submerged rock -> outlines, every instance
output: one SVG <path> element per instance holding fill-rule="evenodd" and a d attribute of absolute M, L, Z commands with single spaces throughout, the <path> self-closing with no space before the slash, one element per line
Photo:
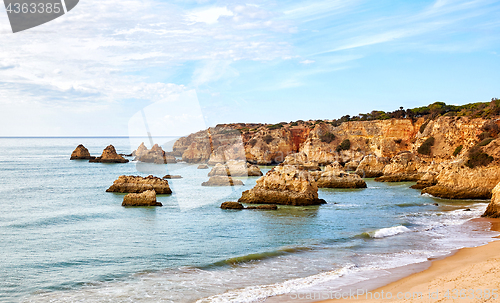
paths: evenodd
<path fill-rule="evenodd" d="M 122 203 L 122 206 L 162 206 L 162 203 L 157 202 L 156 199 L 156 192 L 153 190 L 148 190 L 141 193 L 131 193 L 126 195 Z"/>
<path fill-rule="evenodd" d="M 209 173 L 208 176 L 236 176 L 234 177 L 241 176 L 239 177 L 246 176 L 262 176 L 263 174 L 258 166 L 242 161 L 229 161 L 225 164 L 216 164 L 213 168 Z"/>
<path fill-rule="evenodd" d="M 258 179 L 255 187 L 242 193 L 242 197 L 237 201 L 244 203 L 269 204 L 294 205 L 294 206 L 307 205 L 317 205 L 327 203 L 322 199 L 318 199 L 318 190 L 317 183 L 307 170 L 303 170 L 291 165 L 279 165 L 271 170 L 264 176 Z"/>
<path fill-rule="evenodd" d="M 81 144 L 76 147 L 76 148 L 72 153 L 70 159 L 71 160 L 89 160 L 93 158 L 90 154 L 87 148 L 86 148 Z"/>
<path fill-rule="evenodd" d="M 202 186 L 240 186 L 244 185 L 242 181 L 240 180 L 234 179 L 230 177 L 226 176 L 211 176 L 208 181 L 202 183 Z"/>
<path fill-rule="evenodd" d="M 225 202 L 221 204 L 220 208 L 223 209 L 235 209 L 239 210 L 244 209 L 244 207 L 241 203 L 237 202 Z"/>
<path fill-rule="evenodd" d="M 154 190 L 158 194 L 171 194 L 172 192 L 169 186 L 168 181 L 151 175 L 147 177 L 133 176 L 128 176 L 122 175 L 116 180 L 114 182 L 112 186 L 105 191 L 109 192 L 130 193 L 141 193 L 150 190 Z"/>
<path fill-rule="evenodd" d="M 278 209 L 277 205 L 259 205 L 255 206 L 249 206 L 244 209 L 255 210 L 276 210 Z"/>
<path fill-rule="evenodd" d="M 500 218 L 500 183 L 498 183 L 492 191 L 492 196 L 491 201 L 488 206 L 485 212 L 482 216 L 485 217 L 496 218 Z"/>
<path fill-rule="evenodd" d="M 117 154 L 117 153 L 113 145 L 108 145 L 104 150 L 101 156 L 94 159 L 90 159 L 89 163 L 90 162 L 95 163 L 126 163 L 130 161 L 128 160 Z"/>

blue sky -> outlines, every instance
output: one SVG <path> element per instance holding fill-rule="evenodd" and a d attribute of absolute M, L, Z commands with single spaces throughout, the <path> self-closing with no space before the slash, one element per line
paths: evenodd
<path fill-rule="evenodd" d="M 161 130 L 167 135 L 180 135 L 201 127 L 230 122 L 259 122 L 272 123 L 302 119 L 329 119 L 371 111 L 416 107 L 438 101 L 455 104 L 483 101 L 499 96 L 500 44 L 500 2 L 484 0 L 390 1 L 336 0 L 324 1 L 221 1 L 83 0 L 74 10 L 52 22 L 24 32 L 11 34 L 5 10 L 0 12 L 0 136 L 89 136 L 130 135 L 131 120 L 146 109 L 160 114 L 146 118 L 155 126 L 169 119 L 169 125 L 179 125 L 175 131 Z M 181 99 L 184 106 L 172 106 Z"/>

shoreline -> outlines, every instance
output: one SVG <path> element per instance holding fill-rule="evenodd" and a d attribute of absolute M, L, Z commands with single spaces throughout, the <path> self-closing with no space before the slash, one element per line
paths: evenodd
<path fill-rule="evenodd" d="M 405 267 L 393 270 L 399 271 L 402 269 L 410 272 L 406 276 L 395 281 L 388 278 L 389 282 L 383 286 L 378 285 L 373 287 L 363 294 L 354 295 L 357 290 L 352 289 L 353 296 L 349 299 L 346 293 L 344 299 L 331 299 L 314 302 L 321 303 L 346 302 L 468 302 L 500 301 L 500 246 L 499 235 L 496 240 L 477 247 L 464 248 L 457 250 L 449 255 L 426 262 L 430 265 L 422 265 L 419 271 L 415 272 L 415 267 Z M 486 222 L 491 224 L 490 230 L 500 232 L 500 219 L 477 218 L 470 221 L 475 222 Z M 399 298 L 395 297 L 400 294 Z"/>

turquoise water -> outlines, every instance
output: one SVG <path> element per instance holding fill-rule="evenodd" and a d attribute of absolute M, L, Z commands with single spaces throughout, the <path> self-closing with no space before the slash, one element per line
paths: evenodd
<path fill-rule="evenodd" d="M 119 153 L 129 153 L 134 149 L 127 138 L 9 138 L 0 140 L 0 240 L 2 251 L 0 261 L 0 302 L 197 302 L 253 302 L 278 296 L 282 298 L 297 292 L 331 290 L 379 276 L 387 269 L 425 261 L 430 257 L 444 255 L 458 248 L 488 243 L 493 235 L 486 225 L 466 223 L 471 218 L 479 217 L 486 207 L 485 201 L 450 201 L 421 196 L 418 191 L 408 188 L 411 183 L 384 184 L 367 179 L 368 188 L 355 190 L 320 189 L 319 194 L 329 204 L 312 207 L 282 207 L 277 211 L 224 211 L 219 208 L 221 202 L 238 200 L 242 191 L 254 186 L 258 177 L 241 178 L 246 186 L 227 188 L 201 187 L 209 170 L 198 170 L 196 165 L 181 163 L 165 165 L 143 164 L 132 162 L 124 164 L 104 164 L 69 160 L 70 154 L 78 144 L 84 144 L 93 155 L 99 155 L 108 144 L 113 144 Z M 156 208 L 121 208 L 123 195 L 104 192 L 120 174 L 147 175 L 152 173 L 160 177 L 167 173 L 183 175 L 183 179 L 168 180 L 174 194 L 157 197 L 164 206 Z M 262 167 L 264 173 L 271 168 Z"/>

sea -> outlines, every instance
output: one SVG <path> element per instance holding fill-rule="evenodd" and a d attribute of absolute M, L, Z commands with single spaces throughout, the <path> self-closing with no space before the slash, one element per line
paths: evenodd
<path fill-rule="evenodd" d="M 484 212 L 488 201 L 463 201 L 436 199 L 409 188 L 413 183 L 381 183 L 366 178 L 368 187 L 364 189 L 319 189 L 319 197 L 328 201 L 324 205 L 303 207 L 281 206 L 276 211 L 248 210 L 221 210 L 220 203 L 227 201 L 236 201 L 244 190 L 252 188 L 259 177 L 240 177 L 245 186 L 225 187 L 202 187 L 201 183 L 208 180 L 208 170 L 197 169 L 197 164 L 180 163 L 163 165 L 132 162 L 121 164 L 90 163 L 86 161 L 70 161 L 70 155 L 78 144 L 83 144 L 97 157 L 107 145 L 113 144 L 119 153 L 129 154 L 138 146 L 137 139 L 123 138 L 0 138 L 0 302 L 312 302 L 320 298 L 307 295 L 321 293 L 324 299 L 348 289 L 373 287 L 421 269 L 431 260 L 448 255 L 461 248 L 478 246 L 491 242 L 498 233 L 490 231 L 490 223 L 474 221 Z M 182 179 L 168 180 L 174 194 L 157 196 L 163 207 L 121 207 L 124 194 L 109 193 L 105 190 L 121 175 L 161 176 L 166 174 L 182 175 Z M 272 167 L 260 167 L 264 174 Z M 165 151 L 172 146 L 164 144 Z"/>

